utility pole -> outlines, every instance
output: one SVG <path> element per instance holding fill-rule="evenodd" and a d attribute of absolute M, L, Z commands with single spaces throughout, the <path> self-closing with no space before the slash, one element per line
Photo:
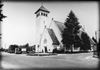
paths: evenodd
<path fill-rule="evenodd" d="M 97 42 L 97 31 L 95 31 L 95 36 Z"/>

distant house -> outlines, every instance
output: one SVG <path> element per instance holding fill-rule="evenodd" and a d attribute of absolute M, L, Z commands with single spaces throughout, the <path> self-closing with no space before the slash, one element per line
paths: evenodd
<path fill-rule="evenodd" d="M 27 51 L 28 46 L 29 48 L 29 44 L 25 44 L 27 45 L 22 45 L 18 47 L 21 49 L 22 53 L 26 53 Z"/>
<path fill-rule="evenodd" d="M 27 50 L 27 48 L 25 47 L 21 47 L 21 51 L 24 52 L 28 51 Z"/>

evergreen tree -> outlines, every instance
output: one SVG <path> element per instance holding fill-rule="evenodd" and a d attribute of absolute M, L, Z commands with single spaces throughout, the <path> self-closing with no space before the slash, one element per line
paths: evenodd
<path fill-rule="evenodd" d="M 71 47 L 72 49 L 72 46 L 75 42 L 75 38 L 78 32 L 78 31 L 81 27 L 79 24 L 78 19 L 73 12 L 74 11 L 70 11 L 68 18 L 66 19 L 64 24 L 65 26 L 65 28 L 62 34 L 62 43 L 65 45 L 66 49 L 71 49 L 72 51 Z"/>
<path fill-rule="evenodd" d="M 82 44 L 81 42 L 82 46 L 81 45 L 80 50 L 82 50 L 86 51 L 91 50 L 91 47 L 90 38 L 87 33 L 83 32 L 82 32 L 81 36 L 82 40 Z"/>

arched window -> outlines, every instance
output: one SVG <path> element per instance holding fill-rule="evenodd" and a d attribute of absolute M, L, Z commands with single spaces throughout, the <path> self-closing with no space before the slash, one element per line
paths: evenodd
<path fill-rule="evenodd" d="M 47 44 L 47 39 L 44 39 L 44 44 Z"/>
<path fill-rule="evenodd" d="M 45 12 L 44 15 L 45 17 Z"/>
<path fill-rule="evenodd" d="M 47 14 L 46 15 L 47 17 Z"/>
<path fill-rule="evenodd" d="M 40 14 L 43 15 L 43 13 Z"/>
<path fill-rule="evenodd" d="M 47 14 L 45 13 L 41 13 L 42 16 L 47 16 Z"/>

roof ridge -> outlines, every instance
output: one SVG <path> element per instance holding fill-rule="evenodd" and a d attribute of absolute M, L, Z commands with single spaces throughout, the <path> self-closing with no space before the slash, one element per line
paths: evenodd
<path fill-rule="evenodd" d="M 63 23 L 63 22 L 55 20 L 54 21 L 56 22 Z"/>
<path fill-rule="evenodd" d="M 41 6 L 35 13 L 36 13 L 40 10 L 44 11 L 49 13 L 50 11 L 42 5 Z"/>
<path fill-rule="evenodd" d="M 41 7 L 38 9 L 43 9 L 47 10 L 47 8 L 45 8 L 42 4 Z"/>

